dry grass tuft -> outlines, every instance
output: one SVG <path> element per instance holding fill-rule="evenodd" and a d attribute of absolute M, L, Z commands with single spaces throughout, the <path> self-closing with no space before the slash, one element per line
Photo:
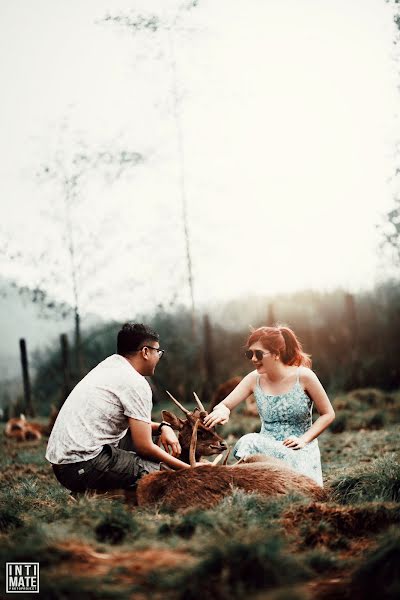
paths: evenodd
<path fill-rule="evenodd" d="M 305 541 L 306 545 L 327 544 L 326 536 L 331 537 L 338 534 L 350 537 L 359 537 L 379 532 L 391 525 L 400 523 L 400 505 L 393 503 L 382 504 L 372 503 L 361 506 L 337 506 L 315 502 L 307 505 L 300 506 L 285 513 L 284 520 L 291 528 L 300 523 L 303 529 L 308 531 L 308 536 Z M 326 525 L 321 528 L 321 523 Z"/>
<path fill-rule="evenodd" d="M 146 581 L 150 573 L 175 569 L 184 563 L 189 566 L 195 561 L 186 551 L 169 549 L 159 549 L 153 548 L 141 550 L 122 550 L 107 552 L 100 551 L 89 544 L 76 540 L 66 540 L 55 545 L 55 549 L 62 552 L 65 558 L 62 564 L 57 565 L 55 570 L 61 575 L 69 573 L 74 577 L 82 577 L 100 578 L 117 569 L 119 581 L 127 583 L 140 583 Z"/>

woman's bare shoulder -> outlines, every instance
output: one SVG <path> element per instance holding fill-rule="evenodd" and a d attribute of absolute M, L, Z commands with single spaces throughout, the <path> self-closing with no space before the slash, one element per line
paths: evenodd
<path fill-rule="evenodd" d="M 313 382 L 318 381 L 318 377 L 317 376 L 313 370 L 307 367 L 301 365 L 300 370 L 300 378 L 301 382 L 305 384 Z"/>
<path fill-rule="evenodd" d="M 256 384 L 258 376 L 258 374 L 257 370 L 254 370 L 249 373 L 243 378 L 243 382 L 253 389 Z"/>

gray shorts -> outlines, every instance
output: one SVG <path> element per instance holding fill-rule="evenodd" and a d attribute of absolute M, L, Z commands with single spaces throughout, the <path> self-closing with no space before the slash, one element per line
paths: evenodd
<path fill-rule="evenodd" d="M 87 461 L 57 465 L 52 465 L 55 476 L 62 485 L 73 492 L 83 492 L 87 490 L 96 490 L 103 491 L 121 488 L 126 489 L 133 489 L 140 478 L 144 475 L 160 469 L 160 463 L 149 461 L 142 458 L 133 451 L 122 449 L 121 446 L 129 446 L 129 439 L 123 438 L 118 448 L 110 445 L 105 445 L 99 455 Z"/>

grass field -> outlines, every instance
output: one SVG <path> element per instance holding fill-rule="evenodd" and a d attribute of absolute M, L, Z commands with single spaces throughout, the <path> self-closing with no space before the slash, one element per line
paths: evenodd
<path fill-rule="evenodd" d="M 376 390 L 367 390 L 341 396 L 334 401 L 338 416 L 335 428 L 319 437 L 325 482 L 329 495 L 328 502 L 315 502 L 301 496 L 264 498 L 235 491 L 214 508 L 173 514 L 159 510 L 144 510 L 128 504 L 119 494 L 87 495 L 75 501 L 57 482 L 44 458 L 46 440 L 36 443 L 17 443 L 1 436 L 0 553 L 3 562 L 40 562 L 40 598 L 140 599 L 219 600 L 242 598 L 281 600 L 334 599 L 370 599 L 397 600 L 400 596 L 400 467 L 399 394 L 384 394 Z M 232 444 L 238 436 L 258 428 L 258 419 L 234 414 L 222 434 Z M 6 597 L 3 565 L 1 571 L 1 597 Z"/>

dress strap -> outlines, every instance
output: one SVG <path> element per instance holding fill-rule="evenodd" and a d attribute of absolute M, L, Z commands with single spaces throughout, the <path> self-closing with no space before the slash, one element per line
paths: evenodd
<path fill-rule="evenodd" d="M 301 367 L 299 366 L 297 370 L 297 376 L 296 383 L 299 384 L 300 382 L 300 371 Z"/>

